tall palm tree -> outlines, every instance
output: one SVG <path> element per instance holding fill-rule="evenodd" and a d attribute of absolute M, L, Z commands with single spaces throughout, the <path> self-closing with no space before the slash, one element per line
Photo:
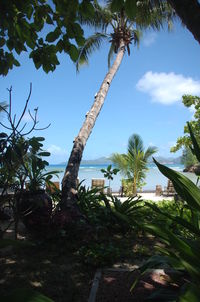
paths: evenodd
<path fill-rule="evenodd" d="M 62 182 L 62 199 L 61 206 L 69 208 L 74 208 L 74 204 L 76 204 L 76 186 L 79 168 L 81 161 L 84 148 L 93 128 L 103 105 L 110 86 L 113 79 L 118 70 L 126 50 L 129 56 L 130 53 L 130 45 L 133 43 L 138 45 L 139 39 L 139 30 L 150 27 L 159 30 L 165 21 L 169 21 L 169 17 L 171 17 L 171 12 L 166 4 L 164 9 L 152 7 L 152 10 L 146 5 L 146 1 L 135 1 L 135 13 L 133 17 L 127 16 L 125 4 L 121 7 L 120 11 L 116 12 L 112 12 L 112 1 L 107 1 L 107 5 L 102 7 L 94 0 L 95 15 L 91 18 L 81 18 L 80 21 L 83 24 L 87 24 L 95 29 L 95 33 L 88 38 L 83 46 L 79 50 L 79 57 L 77 63 L 77 71 L 82 64 L 87 63 L 90 55 L 101 46 L 103 40 L 107 40 L 110 44 L 110 48 L 108 56 L 109 69 L 102 83 L 98 92 L 95 96 L 94 102 L 91 108 L 86 115 L 85 120 L 74 142 L 70 157 L 66 168 Z M 115 55 L 115 59 L 111 67 L 110 62 L 113 55 Z"/>
<path fill-rule="evenodd" d="M 127 154 L 123 154 L 115 153 L 112 155 L 111 159 L 117 166 L 120 170 L 123 175 L 133 182 L 133 194 L 136 194 L 137 190 L 137 188 L 143 181 L 145 177 L 145 173 L 148 169 L 147 167 L 148 159 L 158 150 L 154 147 L 148 147 L 146 151 L 144 149 L 143 142 L 140 136 L 136 134 L 134 134 L 129 138 L 128 143 Z"/>

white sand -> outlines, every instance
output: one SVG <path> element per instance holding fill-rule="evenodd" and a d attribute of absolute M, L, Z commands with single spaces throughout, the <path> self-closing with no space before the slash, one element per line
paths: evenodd
<path fill-rule="evenodd" d="M 173 200 L 173 196 L 156 196 L 155 193 L 138 193 L 138 196 L 141 196 L 143 200 L 149 200 L 157 202 L 159 201 L 166 200 Z M 120 197 L 121 202 L 122 201 L 124 201 L 128 198 L 126 197 Z"/>

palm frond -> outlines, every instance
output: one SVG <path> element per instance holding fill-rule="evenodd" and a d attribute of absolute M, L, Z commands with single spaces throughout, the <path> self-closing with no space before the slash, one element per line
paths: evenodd
<path fill-rule="evenodd" d="M 135 21 L 138 27 L 142 29 L 149 27 L 153 28 L 155 30 L 160 30 L 163 26 L 165 24 L 170 24 L 170 20 L 174 20 L 176 16 L 174 11 L 170 5 L 165 1 L 159 1 L 146 0 L 138 2 L 137 9 L 137 13 L 135 19 Z"/>
<path fill-rule="evenodd" d="M 132 38 L 134 41 L 134 45 L 138 45 L 139 46 L 140 41 L 142 34 L 143 33 L 139 30 L 136 29 L 132 30 L 131 29 L 131 34 Z"/>
<path fill-rule="evenodd" d="M 128 141 L 128 153 L 139 152 L 143 152 L 144 148 L 142 139 L 141 138 L 138 134 L 135 134 L 131 135 L 131 136 Z"/>
<path fill-rule="evenodd" d="M 125 154 L 114 153 L 114 155 L 113 153 L 110 159 L 111 159 L 111 160 L 117 167 L 123 175 L 128 176 L 129 174 L 128 170 L 128 166 L 127 155 Z"/>
<path fill-rule="evenodd" d="M 88 64 L 88 57 L 96 50 L 100 48 L 102 41 L 109 37 L 105 34 L 101 33 L 96 33 L 91 36 L 87 38 L 84 44 L 84 45 L 79 48 L 79 54 L 78 59 L 76 63 L 76 68 L 78 72 L 80 67 L 80 66 L 84 64 Z"/>
<path fill-rule="evenodd" d="M 105 6 L 103 6 L 99 5 L 97 1 L 94 1 L 93 8 L 94 6 L 94 14 L 93 16 L 85 17 L 83 15 L 79 15 L 78 17 L 80 24 L 89 26 L 90 27 L 94 27 L 96 31 L 96 29 L 100 29 L 104 32 L 105 32 L 109 24 L 111 24 L 112 18 L 113 20 L 113 15 L 111 11 Z"/>
<path fill-rule="evenodd" d="M 108 70 L 110 68 L 111 64 L 111 62 L 115 53 L 114 49 L 115 51 L 115 48 L 114 43 L 111 43 L 108 55 Z"/>
<path fill-rule="evenodd" d="M 150 157 L 157 152 L 157 148 L 153 146 L 149 147 L 148 147 L 144 154 L 144 159 L 146 163 Z"/>
<path fill-rule="evenodd" d="M 9 106 L 5 103 L 7 102 L 0 102 L 0 112 L 5 112 L 8 107 Z"/>

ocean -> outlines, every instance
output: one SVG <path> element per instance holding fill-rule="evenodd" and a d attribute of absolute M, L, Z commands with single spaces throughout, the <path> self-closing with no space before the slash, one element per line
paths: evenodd
<path fill-rule="evenodd" d="M 158 169 L 155 164 L 149 164 L 148 167 L 149 170 L 147 171 L 146 176 L 145 183 L 146 183 L 143 187 L 143 191 L 155 190 L 156 186 L 157 185 L 161 185 L 163 189 L 167 186 L 167 178 L 161 174 L 161 173 Z M 80 181 L 84 180 L 83 184 L 87 187 L 91 187 L 91 180 L 94 178 L 104 178 L 103 174 L 101 171 L 102 168 L 105 169 L 107 168 L 107 164 L 105 165 L 101 164 L 103 165 L 82 165 L 80 166 L 79 175 L 79 181 Z M 64 174 L 65 166 L 63 165 L 49 165 L 48 167 L 48 171 L 53 170 L 59 170 L 59 179 L 56 176 L 53 177 L 54 182 L 59 180 L 61 183 Z M 111 181 L 111 187 L 113 192 L 117 192 L 120 190 L 121 184 L 121 180 L 124 176 L 119 173 L 115 175 L 113 181 Z M 196 180 L 196 176 L 192 173 L 184 173 L 182 172 L 184 167 L 183 165 L 179 164 L 169 164 L 165 166 L 167 166 L 171 168 L 182 173 L 191 179 L 191 180 L 195 182 Z M 105 185 L 108 186 L 108 181 L 107 178 L 105 181 Z"/>

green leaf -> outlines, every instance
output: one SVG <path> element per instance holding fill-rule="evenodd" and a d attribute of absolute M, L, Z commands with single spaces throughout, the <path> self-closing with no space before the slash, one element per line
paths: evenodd
<path fill-rule="evenodd" d="M 0 138 L 7 138 L 8 136 L 6 133 L 2 132 L 0 134 Z"/>
<path fill-rule="evenodd" d="M 38 141 L 44 141 L 46 139 L 43 137 L 36 137 L 34 138 Z"/>
<path fill-rule="evenodd" d="M 57 37 L 59 37 L 61 32 L 59 28 L 56 28 L 54 31 L 47 34 L 46 39 L 47 42 L 53 42 L 59 38 Z"/>
<path fill-rule="evenodd" d="M 75 62 L 77 61 L 79 54 L 78 50 L 75 45 L 71 44 L 69 51 L 70 58 Z"/>
<path fill-rule="evenodd" d="M 189 122 L 187 123 L 190 135 L 191 141 L 192 139 L 193 148 L 191 148 L 192 153 L 196 156 L 197 159 L 200 163 L 200 147 L 194 135 L 191 127 Z"/>
<path fill-rule="evenodd" d="M 123 8 L 124 4 L 124 0 L 113 0 L 111 4 L 111 11 L 116 12 L 118 12 Z"/>
<path fill-rule="evenodd" d="M 13 62 L 14 65 L 18 67 L 20 66 L 20 63 L 15 59 Z"/>
<path fill-rule="evenodd" d="M 56 46 L 59 52 L 61 53 L 63 51 L 64 47 L 64 43 L 62 39 L 61 39 L 57 42 Z"/>
<path fill-rule="evenodd" d="M 5 39 L 4 38 L 0 38 L 0 47 L 2 47 L 5 43 Z"/>
<path fill-rule="evenodd" d="M 189 179 L 180 173 L 173 170 L 159 163 L 154 159 L 153 159 L 158 168 L 161 172 L 163 174 L 172 181 L 176 191 L 181 197 L 183 200 L 187 201 L 188 205 L 193 208 L 199 211 L 200 211 L 200 189 Z"/>
<path fill-rule="evenodd" d="M 49 16 L 51 15 L 47 15 L 47 16 L 46 20 L 47 24 L 53 24 L 53 21 L 51 17 Z"/>
<path fill-rule="evenodd" d="M 94 16 L 94 8 L 92 4 L 87 0 L 83 0 L 81 4 L 79 5 L 79 9 L 80 13 L 86 17 L 90 18 Z"/>
<path fill-rule="evenodd" d="M 137 1 L 135 0 L 126 0 L 125 5 L 125 10 L 128 17 L 133 20 L 135 19 L 137 11 Z"/>
<path fill-rule="evenodd" d="M 51 155 L 50 152 L 42 152 L 38 153 L 38 156 L 50 156 Z"/>
<path fill-rule="evenodd" d="M 1 302 L 52 302 L 54 301 L 38 292 L 34 291 L 31 289 L 18 289 L 14 291 L 9 295 L 5 297 L 1 297 Z"/>
<path fill-rule="evenodd" d="M 27 19 L 28 17 L 29 21 L 33 13 L 33 7 L 30 5 L 29 4 L 27 11 Z"/>
<path fill-rule="evenodd" d="M 188 284 L 186 287 L 185 291 L 184 292 L 180 297 L 178 301 L 181 302 L 199 302 L 200 292 L 200 291 L 199 287 L 194 284 Z"/>

